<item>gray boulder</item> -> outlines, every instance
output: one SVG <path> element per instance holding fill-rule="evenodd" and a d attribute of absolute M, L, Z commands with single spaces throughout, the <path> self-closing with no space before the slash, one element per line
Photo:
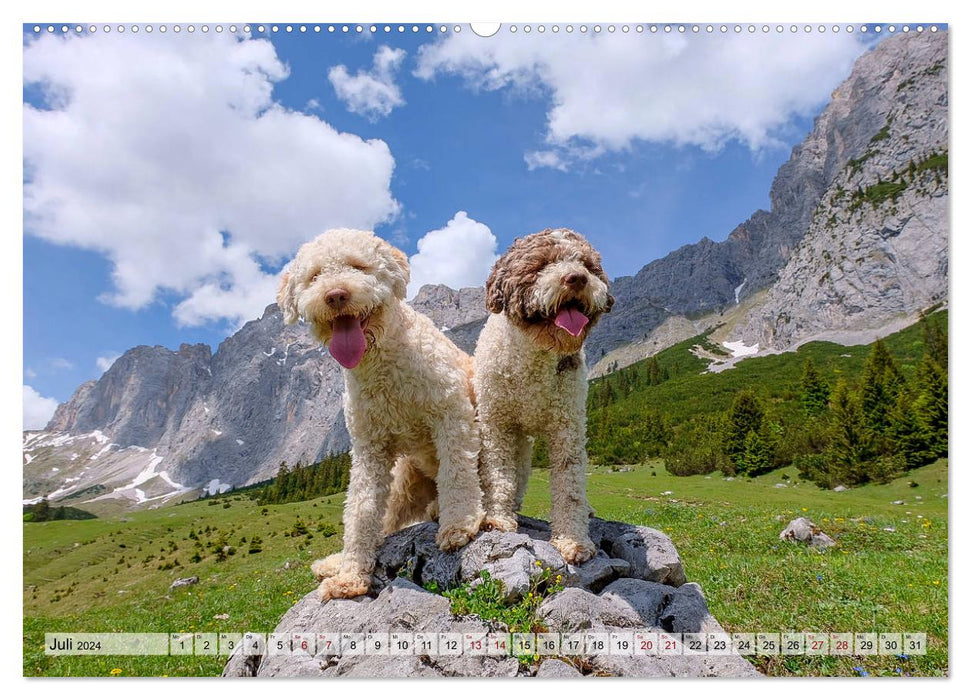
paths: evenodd
<path fill-rule="evenodd" d="M 822 549 L 834 546 L 836 542 L 834 539 L 824 533 L 809 519 L 804 517 L 800 517 L 791 521 L 783 531 L 779 535 L 780 540 L 787 541 L 795 541 L 804 543 L 810 546 Z"/>
<path fill-rule="evenodd" d="M 170 590 L 191 586 L 199 583 L 199 576 L 191 576 L 193 577 L 182 578 L 175 580 L 170 586 Z"/>

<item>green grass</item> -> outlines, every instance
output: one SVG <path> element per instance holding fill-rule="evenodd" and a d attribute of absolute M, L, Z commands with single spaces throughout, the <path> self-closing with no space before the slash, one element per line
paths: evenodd
<path fill-rule="evenodd" d="M 928 655 L 903 660 L 893 656 L 851 657 L 795 657 L 753 658 L 761 670 L 772 675 L 857 675 L 853 667 L 861 667 L 872 675 L 897 675 L 896 668 L 909 675 L 944 675 L 948 668 L 947 645 L 947 466 L 944 459 L 887 484 L 864 486 L 836 494 L 799 479 L 794 468 L 782 469 L 751 480 L 724 481 L 721 475 L 678 477 L 668 474 L 659 460 L 621 473 L 602 467 L 593 468 L 588 484 L 589 498 L 599 517 L 646 525 L 667 532 L 680 551 L 688 578 L 703 586 L 712 613 L 729 632 L 844 631 L 908 631 L 928 633 Z M 797 544 L 780 542 L 777 536 L 792 517 L 807 516 L 838 540 L 838 547 L 820 553 Z M 538 517 L 548 516 L 548 472 L 534 472 L 523 512 Z"/>
<path fill-rule="evenodd" d="M 601 466 L 592 470 L 587 489 L 598 516 L 656 527 L 671 536 L 684 559 L 687 576 L 704 588 L 712 612 L 728 631 L 922 631 L 928 634 L 929 654 L 904 661 L 893 657 L 779 657 L 753 661 L 771 675 L 856 675 L 852 667 L 861 666 L 871 674 L 943 675 L 947 673 L 947 466 L 941 461 L 887 484 L 866 486 L 835 494 L 800 480 L 791 467 L 750 480 L 724 481 L 720 475 L 675 478 L 656 461 L 620 473 Z M 222 671 L 224 657 L 50 657 L 43 654 L 44 632 L 232 632 L 272 630 L 286 610 L 315 585 L 307 566 L 313 559 L 340 549 L 340 537 L 315 534 L 319 525 L 339 523 L 342 494 L 307 502 L 268 507 L 266 516 L 250 499 L 230 500 L 230 509 L 198 502 L 111 518 L 72 522 L 24 523 L 24 674 L 28 676 L 106 676 L 114 669 L 127 676 L 216 676 Z M 778 539 L 778 534 L 790 519 L 805 514 L 838 540 L 839 546 L 823 554 Z M 198 564 L 188 564 L 190 529 L 198 533 L 207 526 L 227 532 L 238 553 L 219 563 L 211 553 Z M 523 512 L 547 518 L 549 506 L 548 470 L 535 470 Z M 180 548 L 163 560 L 180 559 L 181 566 L 160 572 L 158 558 L 172 540 Z M 169 593 L 168 586 L 176 577 L 199 575 L 199 585 Z M 238 540 L 257 534 L 263 539 L 263 552 L 251 555 Z M 285 537 L 299 516 L 315 537 Z M 132 566 L 117 564 L 123 553 Z"/>
<path fill-rule="evenodd" d="M 218 676 L 226 660 L 222 657 L 47 657 L 43 652 L 44 632 L 220 632 L 271 631 L 285 612 L 315 584 L 307 566 L 315 558 L 340 550 L 341 534 L 326 536 L 340 520 L 343 493 L 307 502 L 262 508 L 244 496 L 232 496 L 229 509 L 203 501 L 95 520 L 24 523 L 24 676 L 103 676 L 118 668 L 125 676 Z M 236 553 L 221 561 L 206 547 L 201 562 L 191 563 L 195 541 L 188 538 L 191 530 L 203 541 L 215 542 L 218 535 L 203 535 L 206 526 L 225 534 Z M 200 584 L 168 592 L 171 581 L 186 576 L 199 576 Z M 307 526 L 311 538 L 287 536 L 298 519 Z M 247 544 L 254 534 L 262 538 L 262 552 L 249 554 Z M 177 560 L 180 564 L 164 571 L 157 568 Z M 172 553 L 169 542 L 179 547 Z M 215 619 L 228 613 L 228 619 Z"/>

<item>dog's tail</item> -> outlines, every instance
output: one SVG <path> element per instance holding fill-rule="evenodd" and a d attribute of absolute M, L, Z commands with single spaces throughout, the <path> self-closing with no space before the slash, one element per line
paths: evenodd
<path fill-rule="evenodd" d="M 322 559 L 320 559 L 312 563 L 310 568 L 318 580 L 333 577 L 339 572 L 343 556 L 343 552 L 338 552 Z"/>

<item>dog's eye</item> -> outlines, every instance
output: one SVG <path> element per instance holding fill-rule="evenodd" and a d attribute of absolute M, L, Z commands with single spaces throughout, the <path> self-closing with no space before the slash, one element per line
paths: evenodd
<path fill-rule="evenodd" d="M 349 261 L 349 266 L 354 269 L 361 272 L 370 272 L 370 267 L 366 264 L 362 262 L 358 261 Z"/>

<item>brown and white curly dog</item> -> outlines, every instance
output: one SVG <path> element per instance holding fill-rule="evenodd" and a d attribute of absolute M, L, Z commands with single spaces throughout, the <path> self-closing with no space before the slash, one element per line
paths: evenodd
<path fill-rule="evenodd" d="M 344 412 L 352 444 L 352 463 L 344 514 L 344 553 L 316 562 L 312 568 L 322 581 L 318 590 L 322 600 L 353 597 L 367 593 L 381 536 L 413 521 L 424 519 L 437 494 L 439 522 L 437 544 L 445 551 L 465 545 L 478 531 L 482 521 L 481 492 L 477 470 L 479 440 L 472 398 L 470 358 L 447 339 L 431 320 L 403 303 L 410 274 L 406 255 L 370 232 L 335 229 L 302 246 L 282 278 L 277 300 L 287 324 L 305 318 L 315 337 L 327 346 L 333 358 L 345 368 Z"/>
<path fill-rule="evenodd" d="M 548 230 L 517 239 L 494 266 L 486 285 L 486 304 L 491 313 L 479 338 L 474 358 L 474 383 L 482 436 L 480 475 L 484 492 L 485 526 L 504 531 L 517 530 L 516 511 L 520 508 L 530 472 L 534 437 L 542 435 L 548 439 L 551 468 L 551 541 L 569 563 L 583 562 L 596 552 L 589 537 L 588 520 L 591 513 L 585 488 L 587 382 L 583 344 L 590 330 L 613 303 L 599 253 L 578 233 L 565 229 Z"/>

